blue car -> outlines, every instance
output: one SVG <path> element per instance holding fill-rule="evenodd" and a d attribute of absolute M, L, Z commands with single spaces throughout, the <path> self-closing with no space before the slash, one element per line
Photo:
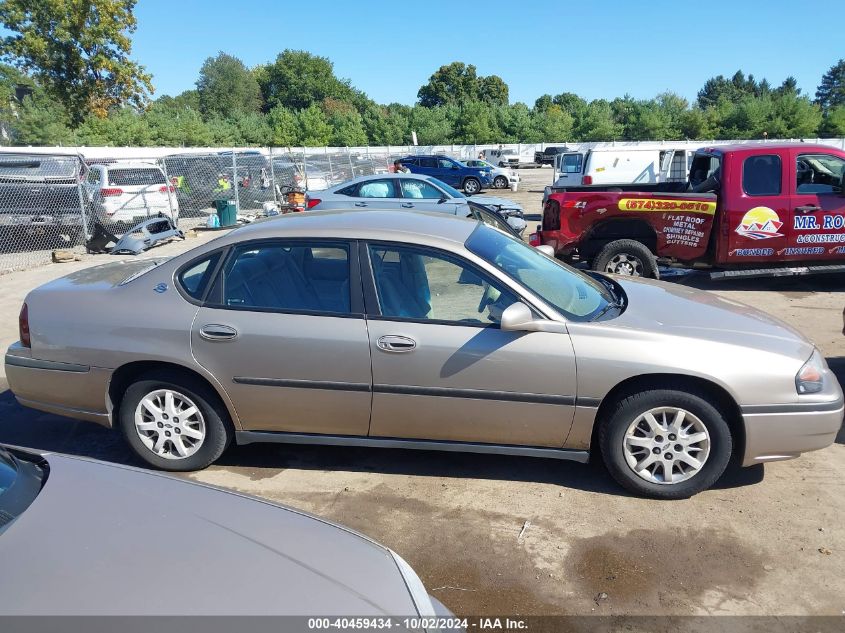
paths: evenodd
<path fill-rule="evenodd" d="M 433 155 L 422 155 L 418 156 L 409 156 L 398 161 L 412 173 L 432 176 L 445 183 L 464 191 L 468 195 L 473 195 L 485 188 L 492 186 L 493 178 L 491 168 L 470 167 L 454 159 L 445 156 Z"/>

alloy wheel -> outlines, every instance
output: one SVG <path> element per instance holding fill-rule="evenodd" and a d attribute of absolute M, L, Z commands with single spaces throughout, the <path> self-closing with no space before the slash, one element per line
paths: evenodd
<path fill-rule="evenodd" d="M 202 445 L 206 436 L 206 427 L 204 418 L 198 406 L 187 396 L 174 390 L 165 388 L 152 391 L 142 398 L 136 408 L 134 416 L 135 429 L 143 444 L 157 456 L 167 459 L 184 459 L 196 453 Z"/>
<path fill-rule="evenodd" d="M 698 417 L 686 410 L 675 407 L 657 407 L 642 413 L 629 425 L 624 437 L 623 451 L 626 462 L 636 475 L 648 482 L 660 484 L 676 484 L 687 480 L 699 473 L 707 461 L 711 446 L 709 430 Z"/>

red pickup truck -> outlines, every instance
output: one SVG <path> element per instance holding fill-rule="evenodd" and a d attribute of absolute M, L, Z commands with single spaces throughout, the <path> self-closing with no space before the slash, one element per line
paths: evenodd
<path fill-rule="evenodd" d="M 660 183 L 630 191 L 605 186 L 551 194 L 544 206 L 541 230 L 529 237 L 531 245 L 550 245 L 560 259 L 586 261 L 592 269 L 613 273 L 652 277 L 659 277 L 657 262 L 723 270 L 718 276 L 745 276 L 845 271 L 845 152 L 826 145 L 753 143 L 699 149 L 693 157 L 687 183 Z"/>

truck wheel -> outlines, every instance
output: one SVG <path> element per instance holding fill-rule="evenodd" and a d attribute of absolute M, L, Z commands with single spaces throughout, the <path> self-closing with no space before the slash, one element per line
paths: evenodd
<path fill-rule="evenodd" d="M 591 267 L 597 271 L 615 274 L 658 279 L 659 275 L 656 258 L 647 246 L 635 240 L 624 239 L 613 241 L 605 245 L 594 259 Z"/>
<path fill-rule="evenodd" d="M 499 175 L 494 180 L 494 187 L 496 188 L 503 189 L 508 187 L 508 179 L 504 176 Z"/>
<path fill-rule="evenodd" d="M 469 195 L 473 195 L 477 193 L 481 190 L 481 184 L 477 179 L 470 177 L 465 180 L 463 184 L 463 188 L 465 192 Z"/>

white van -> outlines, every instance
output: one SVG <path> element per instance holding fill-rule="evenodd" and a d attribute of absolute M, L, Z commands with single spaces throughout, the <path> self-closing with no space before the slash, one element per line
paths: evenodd
<path fill-rule="evenodd" d="M 689 165 L 695 149 L 660 145 L 620 148 L 615 146 L 607 147 L 599 146 L 584 150 L 564 153 L 555 157 L 553 181 L 552 189 L 599 185 L 648 184 L 664 182 L 679 182 L 686 181 Z"/>
<path fill-rule="evenodd" d="M 96 164 L 90 165 L 85 184 L 85 191 L 96 215 L 100 222 L 133 225 L 148 218 L 161 214 L 172 217 L 174 224 L 178 221 L 179 211 L 175 188 L 172 184 L 167 182 L 164 171 L 157 165 L 149 163 L 122 163 Z"/>
<path fill-rule="evenodd" d="M 482 152 L 485 160 L 493 165 L 497 167 L 510 168 L 514 168 L 519 167 L 522 160 L 518 151 L 514 149 L 506 149 L 487 149 Z"/>

